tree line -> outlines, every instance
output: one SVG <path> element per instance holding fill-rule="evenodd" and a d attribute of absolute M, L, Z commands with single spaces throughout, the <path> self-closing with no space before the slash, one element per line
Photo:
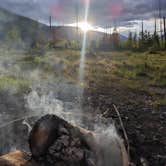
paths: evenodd
<path fill-rule="evenodd" d="M 162 50 L 166 49 L 166 19 L 164 16 L 163 21 L 164 33 L 161 33 L 157 32 L 156 24 L 156 20 L 155 22 L 155 26 L 154 31 L 153 33 L 146 30 L 144 30 L 144 24 L 142 20 L 142 29 L 140 33 L 139 31 L 139 34 L 131 32 L 130 31 L 126 40 L 122 40 L 119 33 L 118 32 L 114 32 L 113 34 L 108 35 L 104 35 L 103 39 L 99 41 L 98 40 L 98 44 L 95 44 L 95 41 L 92 41 L 91 44 L 91 48 L 103 50 L 122 50 L 141 51 L 147 51 L 147 50 L 151 51 L 155 51 Z M 164 34 L 162 35 L 159 34 Z"/>

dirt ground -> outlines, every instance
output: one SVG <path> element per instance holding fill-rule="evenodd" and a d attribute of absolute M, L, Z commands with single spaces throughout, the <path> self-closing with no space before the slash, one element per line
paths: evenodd
<path fill-rule="evenodd" d="M 135 104 L 128 102 L 132 99 L 138 100 L 140 98 L 146 101 L 151 97 L 144 94 L 128 93 L 120 95 L 127 98 L 120 98 L 119 95 L 124 92 L 116 87 L 112 87 L 112 89 L 107 90 L 102 89 L 98 89 L 98 90 L 94 92 L 90 91 L 90 89 L 86 89 L 84 95 L 84 105 L 92 108 L 93 114 L 99 114 L 99 115 L 103 114 L 103 117 L 108 118 L 112 118 L 115 122 L 118 129 L 120 136 L 123 133 L 121 128 L 117 114 L 113 108 L 113 103 L 117 106 L 126 130 L 130 145 L 130 155 L 132 163 L 138 166 L 165 166 L 166 162 L 166 114 L 165 109 L 166 111 L 166 106 L 164 105 L 156 106 L 156 107 L 146 104 Z M 19 144 L 26 141 L 28 136 L 25 136 L 26 138 L 18 137 L 20 138 L 16 141 L 20 143 Z M 25 129 L 25 125 L 22 128 L 23 132 Z M 17 106 L 13 105 L 11 106 L 17 108 Z M 6 106 L 10 106 L 7 103 Z M 20 125 L 15 124 L 19 127 Z M 21 142 L 20 139 L 23 139 Z M 13 137 L 13 135 L 10 136 Z"/>
<path fill-rule="evenodd" d="M 123 91 L 114 86 L 110 89 L 99 89 L 94 92 L 90 92 L 90 88 L 85 91 L 85 104 L 90 102 L 95 111 L 100 114 L 103 113 L 105 118 L 112 118 L 117 122 L 115 122 L 119 130 L 119 133 L 122 134 L 123 133 L 120 125 L 119 124 L 118 116 L 113 107 L 113 103 L 117 106 L 126 130 L 130 145 L 130 152 L 131 162 L 136 165 L 141 166 L 165 166 L 166 164 L 166 105 L 156 107 L 146 104 L 146 102 L 151 97 L 144 94 L 140 94 L 128 93 L 122 95 Z M 145 104 L 135 104 L 128 102 L 132 99 L 138 100 L 140 98 L 145 100 Z M 119 95 L 127 97 L 125 98 L 119 98 Z"/>

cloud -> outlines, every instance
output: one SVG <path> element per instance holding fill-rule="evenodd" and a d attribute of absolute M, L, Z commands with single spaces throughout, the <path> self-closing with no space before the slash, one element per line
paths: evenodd
<path fill-rule="evenodd" d="M 137 1 L 129 0 L 90 0 L 90 4 L 89 19 L 94 25 L 99 26 L 114 25 L 115 23 L 118 25 L 125 24 L 131 24 L 132 21 L 145 19 L 147 20 L 154 17 L 154 16 L 158 16 L 158 0 L 141 0 Z M 43 21 L 47 23 L 50 15 L 53 17 L 55 22 L 72 23 L 76 21 L 76 12 L 77 6 L 79 10 L 78 15 L 80 21 L 84 20 L 84 12 L 85 0 L 4 0 L 0 0 L 0 6 L 16 13 L 22 15 L 38 20 Z M 162 14 L 166 16 L 166 0 L 161 0 Z"/>

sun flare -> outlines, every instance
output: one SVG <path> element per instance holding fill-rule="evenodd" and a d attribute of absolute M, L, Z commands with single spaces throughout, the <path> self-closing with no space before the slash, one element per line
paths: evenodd
<path fill-rule="evenodd" d="M 84 32 L 85 32 L 89 31 L 93 29 L 92 25 L 91 25 L 87 22 L 80 22 L 79 24 L 78 22 L 78 27 Z"/>

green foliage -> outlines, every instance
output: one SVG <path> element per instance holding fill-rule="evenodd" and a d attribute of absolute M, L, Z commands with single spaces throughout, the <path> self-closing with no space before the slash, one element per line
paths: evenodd
<path fill-rule="evenodd" d="M 81 47 L 81 42 L 80 41 L 72 40 L 73 41 L 69 41 L 68 44 L 68 48 L 70 49 L 79 50 Z"/>
<path fill-rule="evenodd" d="M 0 91 L 10 91 L 14 93 L 27 93 L 25 92 L 29 91 L 29 83 L 30 83 L 29 81 L 22 78 L 18 78 L 10 75 L 6 75 L 4 76 L 0 76 Z"/>
<path fill-rule="evenodd" d="M 128 41 L 127 45 L 128 44 L 127 46 L 130 50 L 133 46 L 133 41 L 132 32 L 129 32 L 129 35 L 127 43 Z"/>
<path fill-rule="evenodd" d="M 16 26 L 12 26 L 14 27 L 11 27 L 11 29 L 8 33 L 7 38 L 8 36 L 8 40 L 13 40 L 11 41 L 18 40 L 20 37 L 20 33 L 17 27 Z"/>
<path fill-rule="evenodd" d="M 137 33 L 135 32 L 133 39 L 132 48 L 134 49 L 138 49 L 138 42 L 137 37 Z"/>
<path fill-rule="evenodd" d="M 99 41 L 96 40 L 92 40 L 89 47 L 91 52 L 95 52 L 96 51 L 99 49 Z"/>
<path fill-rule="evenodd" d="M 136 33 L 135 32 L 134 37 L 132 33 L 133 32 L 129 32 L 128 39 L 126 42 L 122 43 L 122 47 L 124 50 L 139 51 L 143 52 L 149 50 L 149 52 L 153 52 L 161 50 L 161 48 L 163 48 L 165 47 L 161 45 L 160 40 L 160 39 L 157 33 L 151 34 L 149 34 L 151 33 L 145 30 L 144 32 L 140 32 L 138 38 Z"/>

